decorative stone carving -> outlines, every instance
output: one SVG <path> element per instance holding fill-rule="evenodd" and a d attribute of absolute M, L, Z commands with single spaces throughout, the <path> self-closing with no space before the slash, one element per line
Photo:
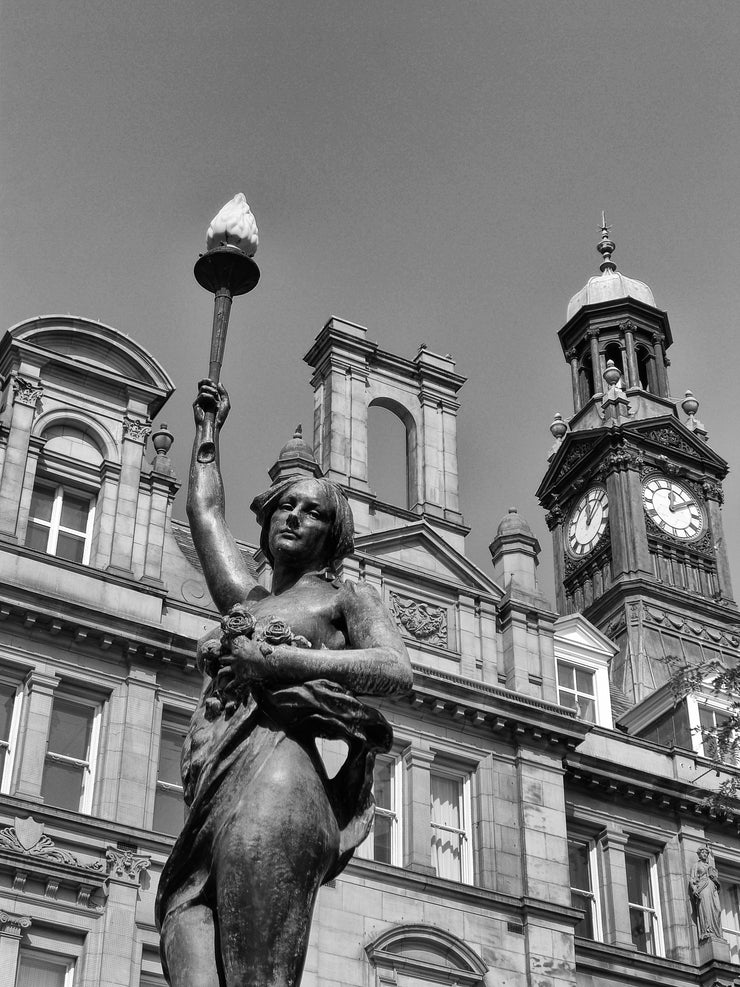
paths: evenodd
<path fill-rule="evenodd" d="M 709 480 L 705 480 L 702 484 L 702 490 L 706 499 L 712 499 L 716 501 L 721 505 L 724 503 L 724 495 L 721 483 Z"/>
<path fill-rule="evenodd" d="M 13 827 L 6 827 L 0 831 L 0 850 L 9 850 L 17 853 L 50 860 L 57 863 L 80 867 L 87 866 L 80 863 L 74 855 L 56 846 L 50 838 L 43 833 L 44 827 L 42 823 L 37 823 L 31 816 L 25 819 L 15 818 Z"/>
<path fill-rule="evenodd" d="M 410 599 L 403 600 L 398 594 L 390 593 L 390 609 L 403 629 L 414 638 L 419 641 L 444 647 L 448 646 L 448 631 L 447 612 L 446 608 L 423 603 Z"/>
<path fill-rule="evenodd" d="M 654 429 L 648 432 L 647 436 L 651 441 L 691 454 L 695 454 L 694 448 L 684 439 L 680 436 L 670 427 L 664 427 L 659 429 Z"/>
<path fill-rule="evenodd" d="M 144 443 L 151 430 L 151 423 L 130 417 L 126 415 L 123 420 L 123 434 L 125 438 Z"/>
<path fill-rule="evenodd" d="M 635 324 L 632 320 L 628 319 L 619 323 L 618 328 L 622 334 L 629 332 L 635 333 L 639 327 Z"/>
<path fill-rule="evenodd" d="M 562 524 L 565 518 L 565 514 L 558 504 L 555 504 L 545 516 L 546 523 L 550 531 L 552 531 L 560 525 Z"/>
<path fill-rule="evenodd" d="M 597 472 L 596 477 L 603 481 L 611 474 L 617 472 L 631 470 L 640 470 L 644 464 L 644 460 L 642 454 L 636 449 L 629 447 L 628 448 L 617 450 L 607 454 Z"/>
<path fill-rule="evenodd" d="M 107 845 L 105 854 L 108 874 L 127 878 L 135 883 L 139 882 L 141 873 L 150 867 L 151 862 L 148 856 L 136 854 L 129 850 Z"/>
<path fill-rule="evenodd" d="M 706 638 L 716 644 L 737 648 L 740 644 L 740 626 L 735 626 L 726 631 L 703 623 L 694 619 L 688 620 L 684 615 L 645 604 L 643 610 L 644 619 L 649 622 L 654 622 L 660 626 L 667 625 L 677 631 L 691 634 L 696 637 Z M 638 604 L 632 604 L 634 620 L 638 614 Z"/>
<path fill-rule="evenodd" d="M 707 530 L 702 537 L 695 541 L 689 542 L 676 538 L 665 532 L 655 524 L 649 515 L 644 513 L 647 535 L 668 544 L 679 547 L 682 551 L 694 553 L 709 557 L 714 557 L 714 545 L 711 533 Z"/>
<path fill-rule="evenodd" d="M 583 442 L 572 447 L 564 458 L 554 482 L 557 482 L 591 451 L 594 448 L 595 442 Z"/>
<path fill-rule="evenodd" d="M 43 393 L 43 387 L 40 382 L 33 382 L 19 376 L 15 376 L 13 380 L 14 400 L 20 404 L 34 408 L 36 407 Z"/>
<path fill-rule="evenodd" d="M 32 923 L 30 916 L 10 913 L 0 910 L 0 935 L 8 935 L 20 937 L 22 930 L 30 927 Z"/>

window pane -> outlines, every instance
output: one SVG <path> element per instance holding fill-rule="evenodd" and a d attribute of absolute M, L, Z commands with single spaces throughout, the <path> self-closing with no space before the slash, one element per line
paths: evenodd
<path fill-rule="evenodd" d="M 594 677 L 593 672 L 581 669 L 576 669 L 576 687 L 579 692 L 590 696 L 594 696 Z"/>
<path fill-rule="evenodd" d="M 0 683 L 0 740 L 7 741 L 9 738 L 12 715 L 16 692 L 15 688 L 8 684 Z"/>
<path fill-rule="evenodd" d="M 174 836 L 179 834 L 183 826 L 185 809 L 182 793 L 159 788 L 156 791 L 153 827 L 156 831 Z"/>
<path fill-rule="evenodd" d="M 374 820 L 374 852 L 373 857 L 377 861 L 389 864 L 392 863 L 392 831 L 393 821 L 391 817 L 376 814 Z"/>
<path fill-rule="evenodd" d="M 54 499 L 54 491 L 50 489 L 41 487 L 37 487 L 33 490 L 30 509 L 30 517 L 49 522 L 51 517 Z"/>
<path fill-rule="evenodd" d="M 558 681 L 560 686 L 564 688 L 575 689 L 575 670 L 574 666 L 559 661 L 557 665 Z"/>
<path fill-rule="evenodd" d="M 72 529 L 76 531 L 84 533 L 86 529 L 90 505 L 90 500 L 64 490 L 60 523 L 63 527 Z"/>
<path fill-rule="evenodd" d="M 44 769 L 41 794 L 47 804 L 77 811 L 80 807 L 83 781 L 85 769 L 80 766 L 47 760 Z"/>
<path fill-rule="evenodd" d="M 437 876 L 448 879 L 458 881 L 462 880 L 461 863 L 461 838 L 456 834 L 443 831 L 433 831 L 431 843 L 432 853 L 432 862 Z"/>
<path fill-rule="evenodd" d="M 64 987 L 65 976 L 67 964 L 47 960 L 22 951 L 20 955 L 20 962 L 16 987 Z"/>
<path fill-rule="evenodd" d="M 50 752 L 86 760 L 88 755 L 89 742 L 94 713 L 90 707 L 84 706 L 61 699 L 54 699 L 48 748 Z"/>
<path fill-rule="evenodd" d="M 379 807 L 391 810 L 394 808 L 392 794 L 392 762 L 379 759 L 376 763 L 374 771 L 374 783 L 373 792 L 376 803 Z"/>
<path fill-rule="evenodd" d="M 431 785 L 431 806 L 432 822 L 441 825 L 456 828 L 461 828 L 460 813 L 460 783 L 458 779 L 432 774 L 430 779 Z"/>
<path fill-rule="evenodd" d="M 181 785 L 180 759 L 185 733 L 184 728 L 168 727 L 163 727 L 159 755 L 158 780 L 177 785 Z"/>
<path fill-rule="evenodd" d="M 25 545 L 34 550 L 46 552 L 48 544 L 50 531 L 49 527 L 37 524 L 33 521 L 29 521 L 26 534 Z"/>
<path fill-rule="evenodd" d="M 572 887 L 578 889 L 585 891 L 591 891 L 591 883 L 589 869 L 589 860 L 588 847 L 586 844 L 577 842 L 570 842 L 568 847 L 569 853 L 570 881 Z"/>
<path fill-rule="evenodd" d="M 576 696 L 572 693 L 560 691 L 559 696 L 559 704 L 570 709 L 576 709 L 577 707 Z"/>
<path fill-rule="evenodd" d="M 590 896 L 582 895 L 575 891 L 571 891 L 571 901 L 572 907 L 584 910 L 584 916 L 577 924 L 574 931 L 576 936 L 584 938 L 595 939 L 592 916 L 592 906 Z"/>
<path fill-rule="evenodd" d="M 627 876 L 628 899 L 630 903 L 646 907 L 652 907 L 649 878 L 649 861 L 645 858 L 635 856 L 627 853 L 625 857 Z"/>
<path fill-rule="evenodd" d="M 655 953 L 652 931 L 652 914 L 638 909 L 630 909 L 630 918 L 632 941 L 636 949 L 645 953 Z"/>
<path fill-rule="evenodd" d="M 55 553 L 56 557 L 79 563 L 83 561 L 85 546 L 85 542 L 84 537 L 73 535 L 60 531 L 58 535 L 57 545 Z"/>
<path fill-rule="evenodd" d="M 583 696 L 579 696 L 577 706 L 580 717 L 590 722 L 595 722 L 595 700 Z"/>

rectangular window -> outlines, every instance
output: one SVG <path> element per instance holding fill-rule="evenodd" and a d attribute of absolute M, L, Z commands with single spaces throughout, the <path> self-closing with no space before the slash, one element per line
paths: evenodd
<path fill-rule="evenodd" d="M 571 903 L 574 908 L 583 909 L 584 916 L 575 928 L 575 935 L 584 938 L 601 940 L 600 916 L 595 888 L 598 886 L 595 844 L 591 841 L 574 839 L 569 839 L 568 843 L 571 895 Z"/>
<path fill-rule="evenodd" d="M 721 763 L 736 765 L 738 761 L 737 740 L 734 731 L 725 727 L 731 720 L 730 714 L 711 706 L 698 704 L 698 710 L 701 735 L 702 752 L 704 756 Z"/>
<path fill-rule="evenodd" d="M 431 816 L 431 840 L 432 864 L 438 877 L 472 884 L 472 852 L 470 836 L 470 802 L 469 777 L 455 772 L 435 768 L 430 774 Z"/>
<path fill-rule="evenodd" d="M 53 702 L 50 729 L 43 774 L 41 794 L 48 805 L 86 812 L 91 812 L 94 776 L 99 733 L 100 707 L 61 695 L 55 695 Z"/>
<path fill-rule="evenodd" d="M 18 971 L 14 987 L 72 987 L 74 975 L 74 960 L 58 956 L 38 950 L 21 949 L 19 956 Z"/>
<path fill-rule="evenodd" d="M 156 831 L 175 836 L 179 834 L 184 823 L 185 811 L 180 766 L 181 753 L 188 726 L 184 718 L 168 713 L 162 720 L 155 801 L 153 827 Z"/>
<path fill-rule="evenodd" d="M 731 961 L 735 963 L 740 963 L 740 889 L 737 884 L 731 883 L 721 878 L 719 894 L 722 912 L 722 928 L 723 934 L 730 947 Z"/>
<path fill-rule="evenodd" d="M 590 722 L 595 722 L 596 702 L 595 673 L 591 670 L 579 667 L 568 662 L 557 660 L 557 672 L 559 704 L 576 711 L 577 715 Z"/>
<path fill-rule="evenodd" d="M 655 955 L 662 955 L 662 931 L 659 913 L 655 861 L 652 857 L 640 854 L 627 852 L 625 856 L 629 908 L 632 939 L 635 948 L 644 953 Z"/>
<path fill-rule="evenodd" d="M 357 855 L 364 858 L 398 866 L 402 865 L 401 824 L 401 774 L 399 761 L 391 757 L 379 756 L 376 760 L 374 771 L 373 792 L 375 800 L 374 820 L 371 830 L 367 838 L 358 849 Z"/>
<path fill-rule="evenodd" d="M 91 497 L 59 486 L 55 487 L 38 484 L 33 489 L 25 542 L 26 546 L 69 561 L 87 564 L 89 560 L 94 514 L 94 503 Z"/>

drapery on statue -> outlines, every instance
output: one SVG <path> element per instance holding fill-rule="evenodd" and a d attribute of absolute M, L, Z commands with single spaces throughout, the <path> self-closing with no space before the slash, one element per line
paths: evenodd
<path fill-rule="evenodd" d="M 389 750 L 393 733 L 383 716 L 357 699 L 357 695 L 395 695 L 411 689 L 411 664 L 396 626 L 377 593 L 365 584 L 342 583 L 334 576 L 334 565 L 353 550 L 352 512 L 340 487 L 327 479 L 281 480 L 251 504 L 262 530 L 260 544 L 274 571 L 271 593 L 254 580 L 225 521 L 224 492 L 218 461 L 218 435 L 230 408 L 224 386 L 202 380 L 194 406 L 196 427 L 187 506 L 193 537 L 211 596 L 223 617 L 221 627 L 199 643 L 199 661 L 206 673 L 204 689 L 184 745 L 182 764 L 187 820 L 161 876 L 157 902 L 165 974 L 171 987 L 294 987 L 301 981 L 312 912 L 320 885 L 338 875 L 369 830 L 373 817 L 372 774 L 376 752 Z M 348 756 L 338 775 L 330 780 L 316 751 L 317 736 L 345 740 Z"/>
<path fill-rule="evenodd" d="M 722 939 L 721 910 L 719 895 L 720 884 L 716 867 L 709 846 L 701 846 L 697 852 L 697 861 L 692 868 L 690 876 L 690 889 L 700 942 L 709 939 Z"/>

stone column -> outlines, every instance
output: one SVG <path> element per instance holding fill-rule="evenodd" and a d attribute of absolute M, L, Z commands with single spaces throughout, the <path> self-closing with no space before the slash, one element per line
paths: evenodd
<path fill-rule="evenodd" d="M 589 339 L 592 368 L 592 377 L 594 396 L 601 393 L 603 388 L 602 377 L 602 370 L 598 344 L 599 338 L 599 331 L 596 329 L 589 329 L 586 334 L 587 338 Z"/>
<path fill-rule="evenodd" d="M 12 987 L 16 984 L 20 942 L 23 931 L 31 926 L 32 921 L 29 916 L 9 913 L 4 911 L 0 911 L 0 987 Z"/>
<path fill-rule="evenodd" d="M 572 393 L 575 413 L 581 411 L 582 403 L 579 382 L 578 365 L 578 361 L 575 348 L 571 348 L 565 353 L 566 359 L 570 364 Z"/>
<path fill-rule="evenodd" d="M 643 516 L 643 498 L 639 470 L 642 463 L 639 454 L 626 450 L 618 450 L 609 454 L 605 461 L 607 489 L 611 522 L 612 564 L 614 581 L 625 575 L 646 575 L 652 578 L 653 570 Z"/>
<path fill-rule="evenodd" d="M 148 857 L 115 847 L 109 846 L 106 851 L 108 874 L 108 893 L 104 915 L 101 920 L 102 928 L 97 928 L 90 937 L 88 961 L 85 965 L 87 974 L 80 987 L 129 987 L 136 946 L 136 912 L 141 875 L 151 865 Z"/>
<path fill-rule="evenodd" d="M 123 432 L 121 474 L 118 489 L 112 544 L 111 559 L 108 569 L 123 575 L 131 575 L 133 543 L 139 494 L 139 490 L 144 444 L 151 427 L 143 419 L 127 415 L 123 420 Z"/>
<path fill-rule="evenodd" d="M 16 541 L 19 509 L 21 500 L 32 427 L 36 408 L 43 392 L 41 384 L 17 375 L 13 380 L 13 403 L 10 427 L 0 483 L 0 533 L 6 538 Z"/>
<path fill-rule="evenodd" d="M 707 480 L 701 485 L 706 499 L 714 545 L 717 568 L 717 578 L 721 595 L 723 601 L 733 602 L 734 598 L 731 580 L 730 568 L 721 513 L 721 506 L 724 500 L 722 485 L 712 480 Z"/>
<path fill-rule="evenodd" d="M 620 827 L 611 824 L 600 834 L 598 844 L 600 853 L 599 868 L 600 887 L 599 891 L 603 905 L 604 942 L 633 950 L 629 911 L 625 855 L 625 849 L 628 839 Z"/>
<path fill-rule="evenodd" d="M 403 752 L 402 759 L 404 770 L 403 787 L 403 809 L 406 822 L 404 837 L 403 866 L 413 871 L 426 874 L 435 874 L 431 862 L 431 793 L 430 770 L 434 757 L 433 752 L 414 743 Z"/>
<path fill-rule="evenodd" d="M 56 676 L 43 674 L 34 670 L 26 677 L 21 730 L 22 746 L 16 759 L 17 780 L 14 791 L 19 796 L 40 800 L 46 752 L 47 748 L 54 692 L 60 681 Z"/>
<path fill-rule="evenodd" d="M 117 493 L 121 474 L 121 465 L 105 459 L 100 467 L 100 486 L 95 508 L 95 516 L 93 528 L 92 542 L 91 565 L 100 569 L 104 569 L 109 565 L 111 558 L 116 512 Z"/>
<path fill-rule="evenodd" d="M 667 362 L 663 346 L 664 338 L 661 333 L 653 333 L 653 341 L 656 371 L 660 396 L 668 398 L 670 395 L 666 368 Z"/>
<path fill-rule="evenodd" d="M 174 497 L 173 479 L 169 476 L 153 472 L 151 476 L 151 499 L 144 570 L 144 577 L 147 582 L 161 583 L 163 550 L 166 526 L 171 497 Z"/>
<path fill-rule="evenodd" d="M 637 363 L 634 336 L 635 324 L 629 320 L 619 324 L 624 336 L 624 343 L 626 354 L 626 374 L 629 387 L 640 387 L 639 373 Z"/>
<path fill-rule="evenodd" d="M 118 790 L 116 821 L 122 824 L 140 827 L 147 827 L 147 795 L 150 789 L 150 781 L 157 766 L 151 764 L 152 753 L 159 745 L 152 743 L 155 720 L 157 680 L 156 671 L 149 666 L 132 665 L 126 682 L 127 690 L 126 714 L 123 733 L 121 767 Z"/>

